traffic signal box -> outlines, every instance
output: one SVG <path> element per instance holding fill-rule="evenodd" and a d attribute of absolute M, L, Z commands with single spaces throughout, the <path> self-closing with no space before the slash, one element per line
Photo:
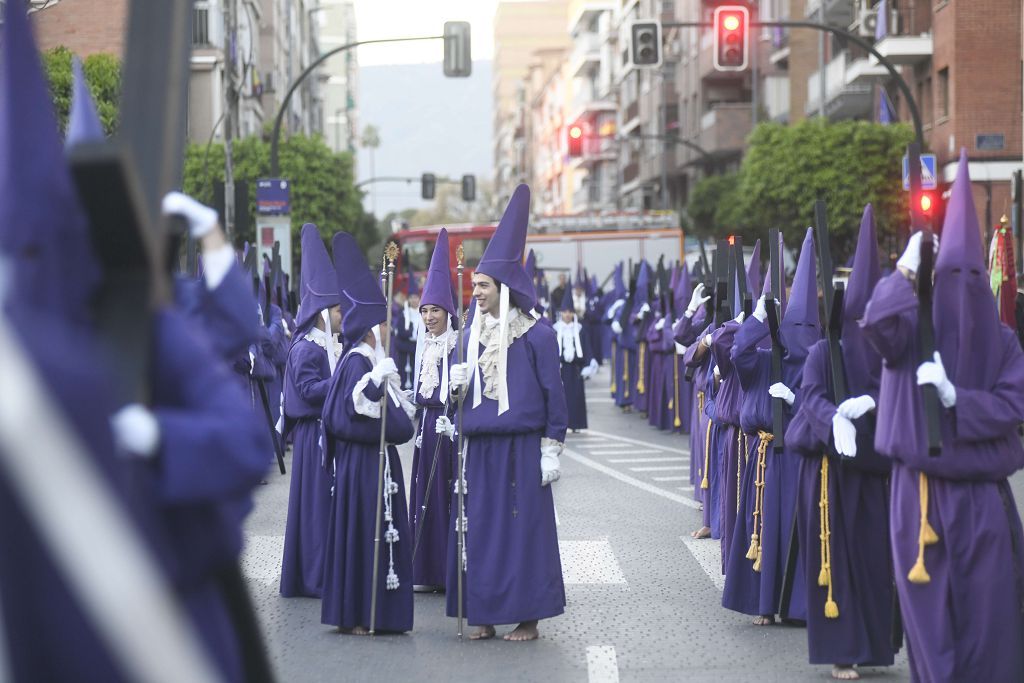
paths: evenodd
<path fill-rule="evenodd" d="M 713 63 L 716 70 L 725 71 L 742 71 L 747 68 L 749 60 L 748 48 L 749 26 L 749 11 L 747 7 L 738 5 L 724 5 L 715 8 L 713 15 Z"/>

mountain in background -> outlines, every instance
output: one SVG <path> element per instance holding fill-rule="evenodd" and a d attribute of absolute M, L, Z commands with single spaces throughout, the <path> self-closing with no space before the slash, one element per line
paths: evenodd
<path fill-rule="evenodd" d="M 491 61 L 475 61 L 472 76 L 465 79 L 444 77 L 441 63 L 361 67 L 359 73 L 358 125 L 360 134 L 366 125 L 376 125 L 381 141 L 380 147 L 374 151 L 374 175 L 419 177 L 424 171 L 457 179 L 466 173 L 476 173 L 478 184 L 491 178 L 493 165 L 492 125 Z M 389 182 L 368 185 L 363 207 L 381 217 L 390 212 L 410 208 L 420 208 L 431 204 L 420 199 L 419 181 L 410 184 Z M 357 175 L 359 180 L 370 178 L 369 150 L 359 148 Z"/>

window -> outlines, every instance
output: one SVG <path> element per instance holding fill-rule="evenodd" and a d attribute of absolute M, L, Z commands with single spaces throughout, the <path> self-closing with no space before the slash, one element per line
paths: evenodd
<path fill-rule="evenodd" d="M 945 119 L 949 117 L 950 113 L 949 88 L 949 68 L 947 67 L 938 71 L 938 93 L 937 95 L 938 115 L 940 119 Z"/>
<path fill-rule="evenodd" d="M 206 46 L 210 44 L 209 35 L 209 9 L 205 8 L 193 8 L 192 41 L 192 46 Z"/>

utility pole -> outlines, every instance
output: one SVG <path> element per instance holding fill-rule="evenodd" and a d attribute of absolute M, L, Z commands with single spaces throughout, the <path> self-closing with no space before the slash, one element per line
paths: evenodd
<path fill-rule="evenodd" d="M 235 78 L 235 66 L 234 39 L 237 34 L 237 0 L 223 0 L 224 28 L 224 50 L 225 136 L 225 153 L 224 216 L 226 224 L 224 228 L 229 240 L 234 237 L 235 225 L 235 186 L 233 172 L 233 137 L 237 126 L 239 93 Z"/>
<path fill-rule="evenodd" d="M 666 77 L 663 69 L 659 69 L 660 82 L 661 86 L 659 93 L 660 105 L 658 109 L 660 121 L 659 132 L 663 139 L 661 147 L 661 156 L 660 205 L 662 210 L 669 210 L 668 175 L 668 151 L 673 148 L 668 140 L 667 123 L 666 88 Z"/>

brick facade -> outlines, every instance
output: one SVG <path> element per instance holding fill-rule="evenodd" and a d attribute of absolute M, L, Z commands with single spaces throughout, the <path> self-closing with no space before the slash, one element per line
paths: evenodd
<path fill-rule="evenodd" d="M 64 45 L 81 58 L 97 53 L 109 53 L 123 57 L 128 5 L 127 0 L 63 0 L 43 11 L 33 13 L 30 18 L 40 49 L 44 50 Z"/>

